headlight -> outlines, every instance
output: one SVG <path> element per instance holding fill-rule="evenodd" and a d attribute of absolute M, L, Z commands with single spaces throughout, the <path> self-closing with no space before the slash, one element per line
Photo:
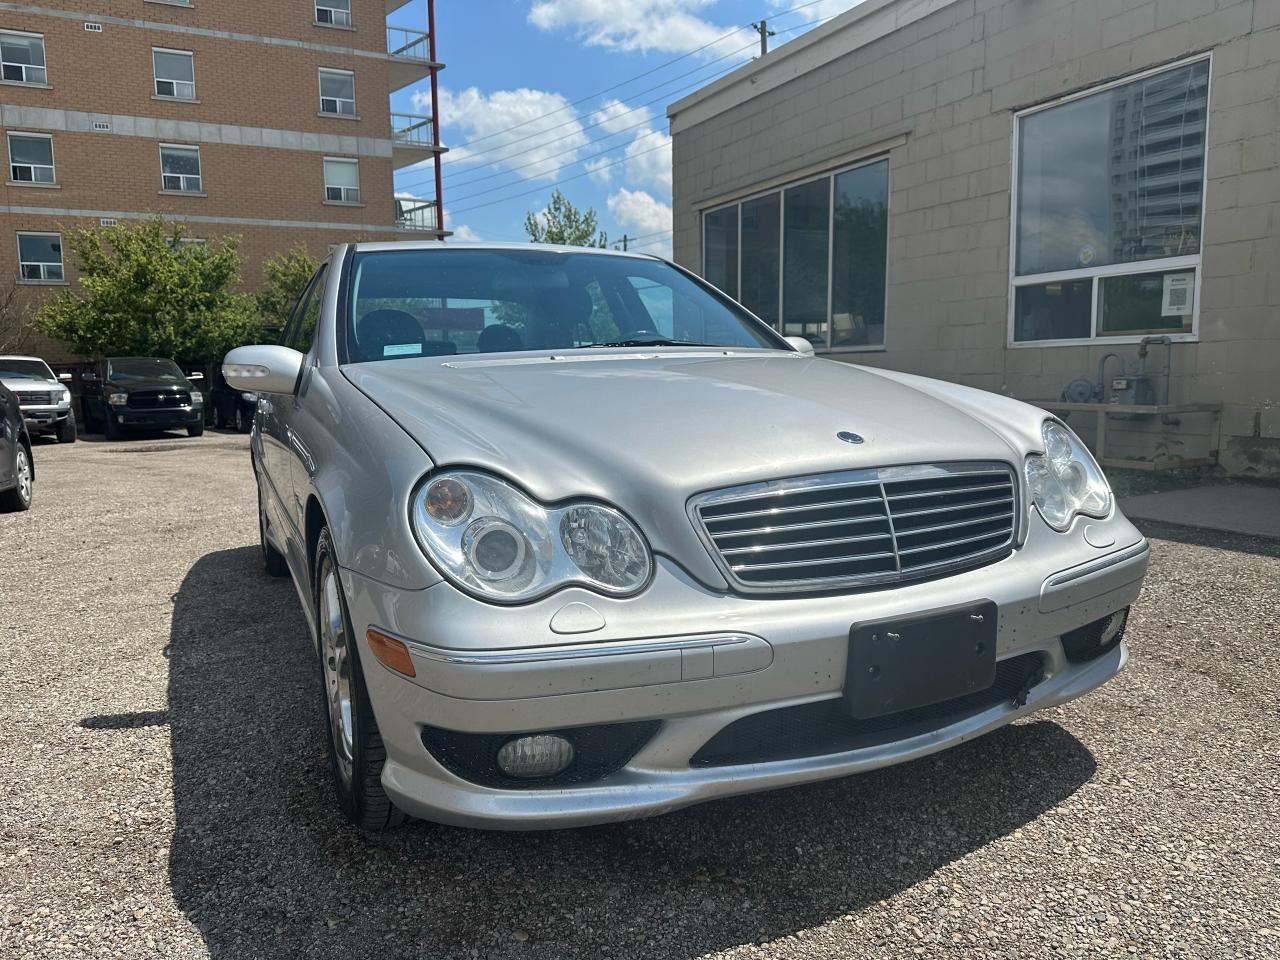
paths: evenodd
<path fill-rule="evenodd" d="M 1111 507 L 1111 491 L 1103 473 L 1089 451 L 1068 428 L 1055 420 L 1047 420 L 1041 425 L 1046 454 L 1027 457 L 1025 471 L 1032 502 L 1049 525 L 1060 532 L 1066 531 L 1077 514 L 1100 518 L 1106 517 Z"/>
<path fill-rule="evenodd" d="M 243 401 L 247 403 L 257 403 L 258 399 L 258 394 L 253 392 L 243 392 L 240 396 Z"/>
<path fill-rule="evenodd" d="M 63 388 L 63 393 L 61 398 L 59 401 L 60 404 L 69 404 L 72 400 L 72 395 L 69 389 Z"/>
<path fill-rule="evenodd" d="M 128 398 L 128 393 L 113 393 L 108 396 L 108 403 L 113 406 L 123 406 L 127 404 Z"/>
<path fill-rule="evenodd" d="M 432 477 L 415 492 L 411 507 L 412 525 L 420 546 L 450 580 L 487 598 L 511 602 L 531 599 L 575 583 L 608 595 L 628 595 L 647 584 L 652 568 L 651 554 L 637 527 L 619 511 L 601 504 L 581 502 L 546 508 L 504 480 L 473 471 L 453 471 Z"/>
<path fill-rule="evenodd" d="M 193 407 L 200 407 L 203 403 L 203 395 L 198 391 L 191 391 L 191 403 Z"/>

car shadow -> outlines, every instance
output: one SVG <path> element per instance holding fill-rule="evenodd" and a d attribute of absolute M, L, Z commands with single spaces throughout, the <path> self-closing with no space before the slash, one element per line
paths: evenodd
<path fill-rule="evenodd" d="M 340 820 L 329 795 L 316 668 L 293 587 L 262 574 L 255 547 L 209 553 L 191 568 L 173 599 L 168 712 L 88 718 L 84 725 L 102 728 L 170 723 L 176 820 L 169 855 L 173 896 L 215 957 L 378 956 L 694 957 L 713 950 L 785 936 L 882 900 L 1027 823 L 1073 794 L 1096 770 L 1093 756 L 1072 734 L 1053 722 L 1019 723 L 935 757 L 845 780 L 711 803 L 655 819 L 579 830 L 538 833 L 486 833 L 415 822 L 380 837 L 363 835 Z"/>

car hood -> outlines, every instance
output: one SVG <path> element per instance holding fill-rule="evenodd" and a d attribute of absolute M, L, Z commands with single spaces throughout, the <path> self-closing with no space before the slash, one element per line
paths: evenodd
<path fill-rule="evenodd" d="M 121 390 L 126 392 L 134 390 L 154 390 L 174 392 L 191 391 L 196 389 L 188 383 L 161 378 L 130 378 L 126 380 L 110 380 L 106 382 L 107 386 L 114 390 Z"/>
<path fill-rule="evenodd" d="M 560 357 L 516 356 L 500 359 L 422 359 L 382 361 L 343 367 L 346 376 L 419 442 L 437 465 L 475 465 L 510 476 L 543 500 L 585 494 L 613 501 L 681 498 L 721 486 L 821 472 L 887 465 L 985 459 L 1021 462 L 1011 443 L 972 412 L 865 368 L 783 352 L 670 351 Z M 858 434 L 862 443 L 842 442 L 840 432 Z"/>
<path fill-rule="evenodd" d="M 20 378 L 4 378 L 0 381 L 4 386 L 13 391 L 55 391 L 63 386 L 59 381 L 46 379 Z"/>

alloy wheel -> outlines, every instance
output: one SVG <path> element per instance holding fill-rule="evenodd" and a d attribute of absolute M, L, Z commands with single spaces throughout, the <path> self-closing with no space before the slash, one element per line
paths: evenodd
<path fill-rule="evenodd" d="M 30 460 L 25 448 L 19 444 L 17 449 L 15 467 L 16 465 L 17 487 L 18 494 L 24 504 L 31 504 L 32 497 L 33 481 Z"/>
<path fill-rule="evenodd" d="M 322 568 L 321 576 L 319 620 L 320 648 L 332 739 L 339 772 L 345 785 L 351 783 L 354 760 L 354 725 L 352 691 L 352 670 L 345 618 L 339 594 L 340 588 L 336 572 L 331 563 L 326 562 Z"/>

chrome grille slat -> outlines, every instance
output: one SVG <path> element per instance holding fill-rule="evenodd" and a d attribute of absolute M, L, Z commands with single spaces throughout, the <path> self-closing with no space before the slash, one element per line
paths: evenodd
<path fill-rule="evenodd" d="M 866 503 L 873 504 L 883 504 L 881 497 L 873 497 L 846 501 L 831 501 L 782 507 L 774 507 L 737 513 L 706 517 L 704 522 L 709 523 L 786 513 L 820 509 L 832 507 L 842 507 Z"/>
<path fill-rule="evenodd" d="M 842 538 L 834 538 L 810 541 L 799 541 L 760 545 L 722 550 L 722 554 L 726 556 L 745 554 L 754 554 L 764 552 L 773 552 L 792 549 L 804 549 L 850 543 L 892 539 L 889 533 Z"/>
<path fill-rule="evenodd" d="M 789 524 L 782 527 L 775 526 L 752 528 L 747 530 L 718 532 L 710 535 L 717 543 L 723 539 L 754 535 L 761 535 L 798 530 L 819 528 L 842 525 L 849 525 L 873 522 L 887 522 L 887 517 L 882 514 L 863 517 L 843 518 L 831 520 Z"/>
<path fill-rule="evenodd" d="M 690 501 L 690 515 L 729 581 L 743 592 L 782 592 L 889 583 L 994 562 L 1012 551 L 1018 529 L 1018 485 L 1016 473 L 1006 464 L 992 462 L 926 465 L 855 471 L 754 484 L 704 494 Z M 765 517 L 769 520 L 733 530 L 734 525 Z"/>

